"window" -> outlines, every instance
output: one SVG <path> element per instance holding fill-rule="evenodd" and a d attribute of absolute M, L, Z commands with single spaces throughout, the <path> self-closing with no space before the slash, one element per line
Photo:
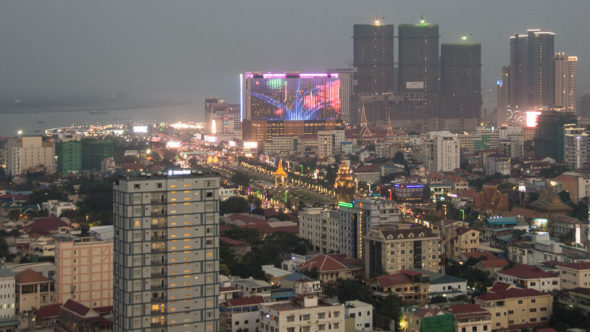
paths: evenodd
<path fill-rule="evenodd" d="M 483 331 L 487 331 L 488 330 L 488 326 L 487 325 L 483 325 Z"/>
<path fill-rule="evenodd" d="M 531 303 L 536 303 L 536 299 L 531 299 Z"/>
<path fill-rule="evenodd" d="M 473 326 L 472 328 L 472 332 L 477 332 L 477 326 Z"/>
<path fill-rule="evenodd" d="M 530 308 L 530 312 L 536 312 L 537 311 L 536 308 Z"/>
<path fill-rule="evenodd" d="M 549 309 L 546 307 L 541 307 L 540 310 L 541 312 L 545 312 Z"/>
<path fill-rule="evenodd" d="M 291 316 L 287 316 L 286 321 L 289 322 L 294 322 L 295 318 L 295 316 L 293 315 L 289 315 Z"/>

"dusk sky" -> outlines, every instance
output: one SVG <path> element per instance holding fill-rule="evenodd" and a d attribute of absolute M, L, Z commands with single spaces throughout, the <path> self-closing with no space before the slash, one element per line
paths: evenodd
<path fill-rule="evenodd" d="M 392 0 L 256 0 L 178 1 L 174 0 L 28 1 L 13 0 L 0 2 L 0 97 L 52 97 L 82 94 L 121 92 L 158 99 L 187 100 L 201 104 L 206 96 L 220 96 L 237 103 L 239 90 L 238 74 L 244 71 L 316 71 L 345 66 L 352 61 L 352 26 L 356 23 L 370 23 L 376 14 L 385 17 L 385 23 L 399 24 L 417 22 L 422 14 L 430 22 L 440 24 L 441 42 L 458 41 L 461 34 L 472 33 L 474 41 L 482 42 L 483 68 L 482 82 L 485 106 L 495 106 L 495 81 L 500 78 L 501 67 L 509 62 L 509 35 L 530 28 L 539 28 L 557 33 L 555 49 L 579 56 L 578 85 L 580 94 L 590 92 L 590 21 L 586 18 L 590 12 L 589 0 L 414 0 L 410 1 Z"/>

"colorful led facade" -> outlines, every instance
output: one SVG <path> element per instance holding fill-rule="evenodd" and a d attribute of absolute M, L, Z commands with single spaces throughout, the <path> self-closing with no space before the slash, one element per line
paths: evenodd
<path fill-rule="evenodd" d="M 340 119 L 341 112 L 340 79 L 338 73 L 243 73 L 241 77 L 241 84 L 242 120 L 269 120 L 273 121 L 282 120 L 290 121 L 313 120 L 333 120 Z"/>

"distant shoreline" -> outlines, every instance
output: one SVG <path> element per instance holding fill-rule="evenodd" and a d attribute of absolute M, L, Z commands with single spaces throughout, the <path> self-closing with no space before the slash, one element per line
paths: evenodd
<path fill-rule="evenodd" d="M 3 108 L 0 107 L 0 114 L 24 114 L 57 113 L 80 112 L 105 111 L 106 112 L 113 111 L 141 109 L 143 108 L 147 109 L 163 107 L 186 106 L 192 105 L 192 103 L 136 103 L 138 104 L 120 105 L 107 105 L 103 104 L 91 105 L 54 106 L 44 107 Z"/>

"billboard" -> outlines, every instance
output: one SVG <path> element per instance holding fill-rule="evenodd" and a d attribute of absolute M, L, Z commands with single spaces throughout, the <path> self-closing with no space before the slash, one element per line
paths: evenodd
<path fill-rule="evenodd" d="M 548 219 L 542 218 L 535 218 L 531 220 L 531 228 L 535 230 L 542 231 L 546 231 L 548 227 Z"/>
<path fill-rule="evenodd" d="M 241 84 L 242 92 L 242 104 L 243 117 L 247 120 L 285 120 L 289 121 L 304 120 L 340 120 L 341 108 L 341 99 L 340 92 L 341 82 L 337 73 L 246 73 L 241 76 L 243 80 Z"/>
<path fill-rule="evenodd" d="M 148 133 L 148 126 L 146 125 L 137 125 L 132 127 L 133 133 L 139 133 L 143 134 L 144 133 Z"/>
<path fill-rule="evenodd" d="M 407 83 L 406 81 L 406 89 L 424 89 L 424 82 L 420 81 L 412 82 L 408 81 Z"/>

